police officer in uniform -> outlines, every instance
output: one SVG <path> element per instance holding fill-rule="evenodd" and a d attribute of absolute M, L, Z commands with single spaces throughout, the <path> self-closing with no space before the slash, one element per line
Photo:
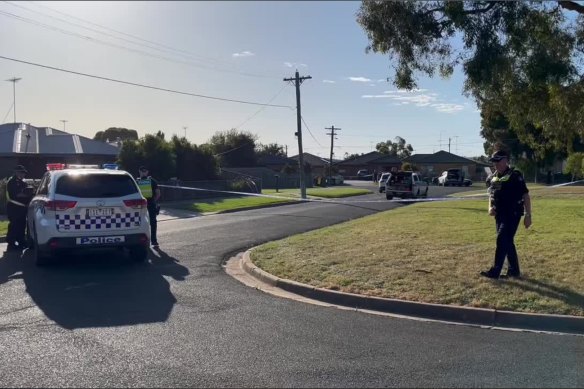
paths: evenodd
<path fill-rule="evenodd" d="M 147 207 L 150 221 L 151 233 L 151 243 L 154 248 L 159 246 L 157 239 L 157 221 L 156 217 L 159 209 L 157 203 L 161 194 L 157 183 L 149 174 L 148 168 L 144 166 L 140 166 L 139 171 L 139 176 L 136 180 L 142 194 L 147 200 Z"/>
<path fill-rule="evenodd" d="M 495 217 L 497 233 L 497 244 L 493 266 L 487 271 L 483 271 L 479 274 L 488 278 L 496 279 L 500 276 L 506 278 L 510 277 L 519 278 L 521 274 L 514 238 L 522 216 L 524 215 L 524 226 L 528 229 L 531 225 L 531 202 L 528 190 L 522 174 L 509 166 L 509 156 L 507 152 L 501 150 L 494 153 L 490 159 L 494 164 L 496 170 L 493 174 L 490 183 L 489 193 L 490 193 L 488 214 Z M 506 257 L 509 264 L 506 275 L 500 275 Z"/>
<path fill-rule="evenodd" d="M 26 247 L 25 236 L 27 209 L 31 196 L 30 189 L 23 180 L 27 171 L 22 165 L 18 165 L 14 170 L 14 174 L 9 179 L 6 186 L 6 197 L 7 201 L 6 206 L 7 216 L 9 221 L 6 239 L 8 244 L 8 250 L 22 250 Z"/>

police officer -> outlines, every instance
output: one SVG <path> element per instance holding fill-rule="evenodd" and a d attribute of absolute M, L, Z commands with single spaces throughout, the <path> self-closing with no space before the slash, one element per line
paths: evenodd
<path fill-rule="evenodd" d="M 488 214 L 495 217 L 497 234 L 497 244 L 493 266 L 487 271 L 481 271 L 480 275 L 494 279 L 499 278 L 506 257 L 509 265 L 504 278 L 510 277 L 519 278 L 521 274 L 514 238 L 522 216 L 525 214 L 524 221 L 525 228 L 529 228 L 531 224 L 531 202 L 528 190 L 522 174 L 509 166 L 509 156 L 507 152 L 500 150 L 492 155 L 490 159 L 494 164 L 496 170 L 493 174 L 490 183 L 489 193 L 490 193 Z"/>
<path fill-rule="evenodd" d="M 147 200 L 147 207 L 150 221 L 151 233 L 151 243 L 154 248 L 159 246 L 157 239 L 157 221 L 156 217 L 159 209 L 157 203 L 161 194 L 157 183 L 149 174 L 148 168 L 144 166 L 140 166 L 139 171 L 139 176 L 136 180 L 142 194 Z"/>
<path fill-rule="evenodd" d="M 23 250 L 26 246 L 25 236 L 26 224 L 27 208 L 30 197 L 29 189 L 27 185 L 23 180 L 27 171 L 22 165 L 18 165 L 14 170 L 14 174 L 9 179 L 6 186 L 6 198 L 7 202 L 6 206 L 7 216 L 9 221 L 6 239 L 8 244 L 8 250 Z"/>

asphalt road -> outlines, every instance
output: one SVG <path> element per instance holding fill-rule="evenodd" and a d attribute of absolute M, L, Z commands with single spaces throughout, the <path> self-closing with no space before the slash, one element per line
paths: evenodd
<path fill-rule="evenodd" d="M 406 387 L 584 387 L 584 337 L 505 331 L 379 316 L 312 305 L 275 297 L 245 286 L 225 273 L 220 265 L 231 254 L 264 242 L 395 207 L 396 203 L 382 201 L 345 204 L 297 204 L 265 209 L 161 222 L 159 238 L 162 251 L 152 255 L 149 264 L 135 265 L 118 251 L 63 258 L 59 264 L 45 268 L 35 268 L 29 255 L 4 254 L 0 262 L 0 385 L 18 387 L 60 386 L 155 387 Z M 384 199 L 383 195 L 372 194 L 360 200 Z"/>

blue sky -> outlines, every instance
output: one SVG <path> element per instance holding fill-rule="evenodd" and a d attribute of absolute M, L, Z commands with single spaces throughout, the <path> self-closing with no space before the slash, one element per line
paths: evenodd
<path fill-rule="evenodd" d="M 354 17 L 361 3 L 356 1 L 159 2 L 0 2 L 0 55 L 21 60 L 98 76 L 207 96 L 295 107 L 295 88 L 282 79 L 292 77 L 297 68 L 301 76 L 312 76 L 301 86 L 304 151 L 329 157 L 330 139 L 325 128 L 333 125 L 341 130 L 335 142 L 335 158 L 342 158 L 345 153 L 365 153 L 373 150 L 376 143 L 400 136 L 413 145 L 415 153 L 430 153 L 448 149 L 449 138 L 451 152 L 470 157 L 483 154 L 479 114 L 473 101 L 462 96 L 463 75 L 458 72 L 449 80 L 421 78 L 418 92 L 399 91 L 385 79 L 392 74 L 388 56 L 364 52 L 369 41 Z M 135 129 L 142 135 L 162 130 L 168 135 L 186 133 L 188 140 L 198 144 L 206 142 L 215 132 L 235 128 L 257 134 L 260 142 L 287 145 L 289 156 L 297 153 L 295 109 L 233 103 L 135 87 L 56 71 L 0 59 L 0 75 L 5 79 L 22 77 L 16 85 L 16 120 L 38 126 L 49 126 L 91 137 L 98 131 L 116 126 Z M 0 120 L 12 122 L 13 84 L 3 81 L 0 85 Z"/>

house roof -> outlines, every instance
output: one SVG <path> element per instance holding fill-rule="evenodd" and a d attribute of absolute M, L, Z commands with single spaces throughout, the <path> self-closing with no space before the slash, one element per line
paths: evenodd
<path fill-rule="evenodd" d="M 384 155 L 379 158 L 370 161 L 368 164 L 401 164 L 403 161 L 398 157 L 394 155 Z"/>
<path fill-rule="evenodd" d="M 365 165 L 372 161 L 381 157 L 384 157 L 384 155 L 376 151 L 374 151 L 369 153 L 340 162 L 338 165 L 349 166 L 360 166 Z"/>
<path fill-rule="evenodd" d="M 328 160 L 314 155 L 309 153 L 303 153 L 303 158 L 304 162 L 316 167 L 319 166 L 328 166 L 329 162 Z M 294 161 L 298 161 L 300 155 L 296 155 L 289 158 L 296 160 Z"/>
<path fill-rule="evenodd" d="M 276 155 L 265 155 L 259 158 L 258 157 L 257 165 L 261 166 L 262 165 L 287 165 L 285 164 L 293 165 L 297 165 L 298 161 L 294 159 L 280 156 Z"/>
<path fill-rule="evenodd" d="M 0 155 L 7 156 L 11 156 L 21 154 L 69 155 L 82 154 L 99 155 L 118 156 L 119 148 L 100 141 L 93 140 L 79 135 L 73 134 L 47 127 L 36 127 L 22 123 L 7 123 L 0 126 Z"/>
<path fill-rule="evenodd" d="M 433 164 L 448 164 L 452 163 L 467 164 L 471 163 L 476 164 L 480 164 L 481 162 L 476 161 L 463 157 L 442 150 L 433 154 L 423 154 L 413 155 L 405 159 L 407 161 L 412 163 Z"/>

